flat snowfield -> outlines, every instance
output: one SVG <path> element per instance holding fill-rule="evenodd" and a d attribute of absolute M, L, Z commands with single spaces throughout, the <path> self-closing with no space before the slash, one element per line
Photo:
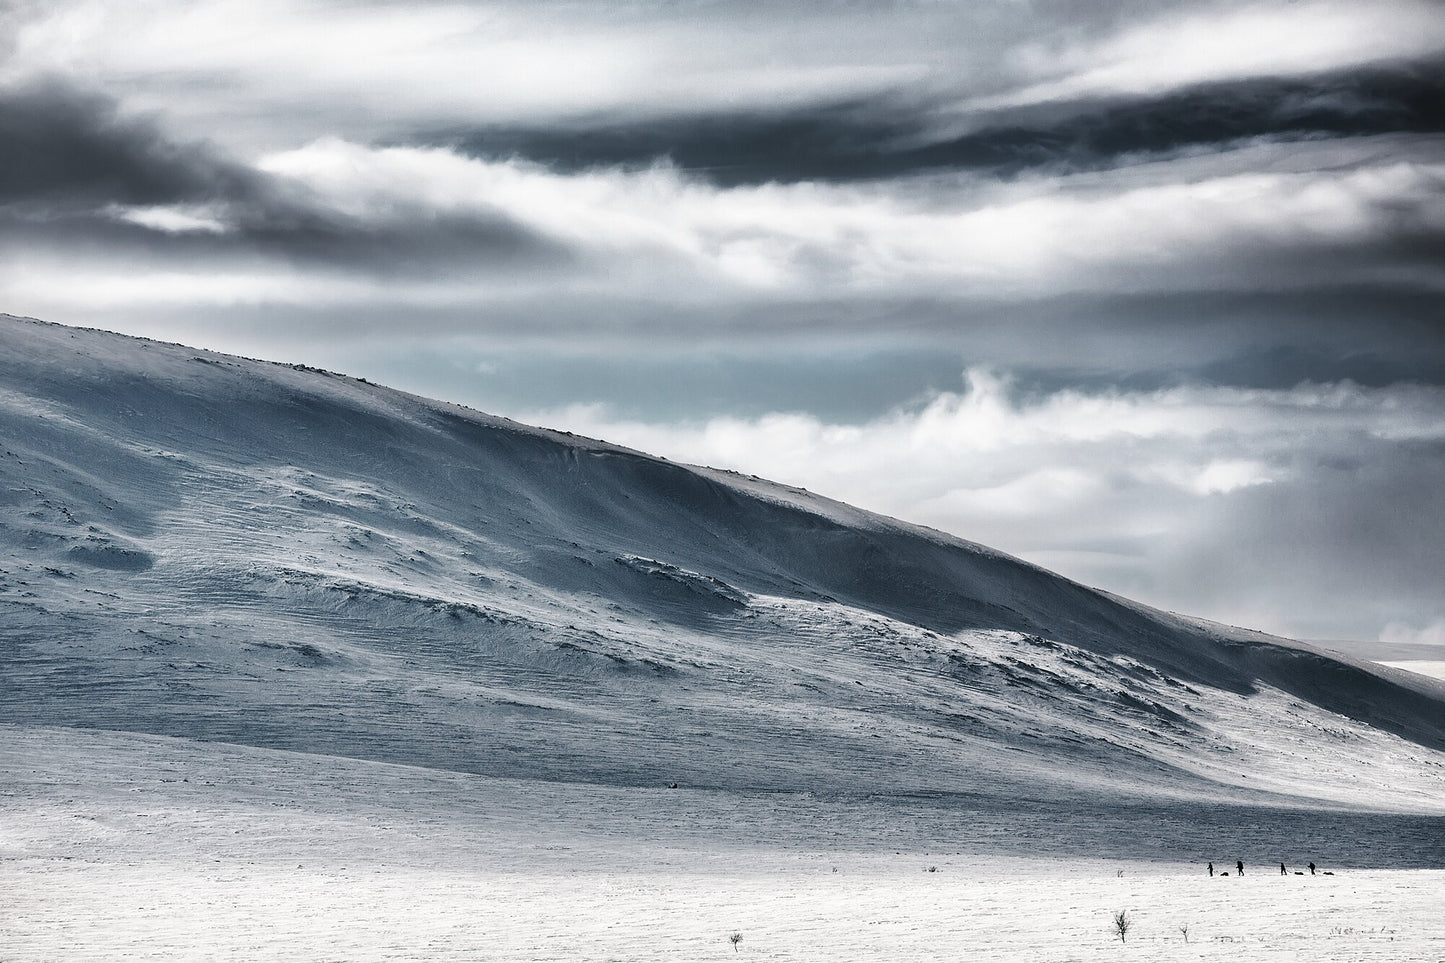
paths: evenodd
<path fill-rule="evenodd" d="M 800 961 L 1029 960 L 1191 960 L 1440 961 L 1445 956 L 1445 871 L 1351 871 L 1332 876 L 1283 876 L 1263 865 L 1241 878 L 1209 878 L 1194 867 L 1040 861 L 1031 866 L 976 858 L 940 858 L 933 873 L 917 858 L 814 854 L 779 857 L 714 854 L 708 869 L 631 869 L 625 865 L 533 873 L 295 864 L 121 865 L 104 862 L 11 860 L 0 867 L 0 886 L 7 895 L 0 926 L 4 960 L 349 960 L 631 961 L 755 959 Z M 1122 908 L 1134 923 L 1123 945 L 1113 933 L 1112 916 Z M 728 937 L 742 934 L 735 952 Z"/>
<path fill-rule="evenodd" d="M 0 727 L 0 961 L 245 960 L 692 961 L 742 959 L 811 961 L 1148 960 L 1445 961 L 1445 870 L 1367 867 L 1355 846 L 1352 864 L 1336 865 L 1313 849 L 1278 855 L 1290 827 L 1312 815 L 1240 809 L 1236 820 L 1260 825 L 1226 843 L 1221 822 L 1210 857 L 1221 871 L 1243 857 L 1247 875 L 1209 878 L 1202 859 L 1090 858 L 1067 854 L 1106 846 L 1088 811 L 1054 823 L 1074 838 L 1051 841 L 983 811 L 960 812 L 958 820 L 929 819 L 906 833 L 906 812 L 884 801 L 858 807 L 769 796 L 509 780 L 131 734 Z M 1330 834 L 1376 837 L 1378 854 L 1430 853 L 1438 819 L 1327 823 L 1300 839 L 1327 847 Z M 1173 821 L 1136 822 L 1152 853 L 1185 846 Z M 1121 946 L 1110 921 L 1122 909 L 1134 923 Z M 1311 858 L 1334 875 L 1294 875 Z"/>

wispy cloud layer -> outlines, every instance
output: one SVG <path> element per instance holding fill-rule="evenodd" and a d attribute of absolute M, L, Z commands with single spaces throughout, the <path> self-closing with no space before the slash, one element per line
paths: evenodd
<path fill-rule="evenodd" d="M 1212 4 L 1163 11 L 1100 36 L 1080 41 L 1051 38 L 1019 48 L 1018 55 L 1030 76 L 1050 78 L 1000 99 L 1008 103 L 1063 99 L 1102 93 L 1145 93 L 1223 80 L 1300 75 L 1434 55 L 1445 49 L 1445 29 L 1436 6 L 1430 2 L 1359 4 L 1325 2 Z"/>
<path fill-rule="evenodd" d="M 288 276 L 297 261 L 388 279 L 393 304 L 404 306 L 456 299 L 479 306 L 518 297 L 551 298 L 560 292 L 662 300 L 805 301 L 832 297 L 1022 299 L 1074 294 L 1130 294 L 1173 291 L 1268 291 L 1379 284 L 1440 289 L 1445 278 L 1437 256 L 1445 229 L 1445 162 L 1427 159 L 1400 145 L 1372 141 L 1326 170 L 1256 169 L 1251 151 L 1213 156 L 1206 166 L 1191 161 L 1072 176 L 985 182 L 965 174 L 906 183 L 753 185 L 724 188 L 694 181 L 672 167 L 559 174 L 523 161 L 478 161 L 441 148 L 370 147 L 329 139 L 260 159 L 248 172 L 168 144 L 140 143 L 132 152 L 159 154 L 179 171 L 153 185 L 134 178 L 124 152 L 79 171 L 16 172 L 9 190 L 41 197 L 66 189 L 65 201 L 39 215 L 30 243 L 58 233 L 57 247 L 70 241 L 55 211 L 90 223 L 107 219 L 150 231 L 99 253 L 96 278 L 105 277 L 108 261 L 170 243 L 178 234 L 196 234 L 179 255 L 199 276 L 226 285 L 213 260 L 232 252 L 260 258 Z M 71 262 L 68 291 L 84 298 L 86 273 Z M 518 284 L 518 267 L 549 268 L 529 284 Z M 53 280 L 30 272 L 34 288 Z M 95 206 L 76 209 L 88 192 Z"/>
<path fill-rule="evenodd" d="M 1129 165 L 1203 149 L 1235 147 L 1257 139 L 1281 142 L 1402 132 L 1445 131 L 1445 62 L 1429 60 L 1281 77 L 1272 76 L 1208 82 L 1169 91 L 1085 98 L 1015 109 L 961 111 L 957 105 L 932 104 L 927 110 L 894 97 L 746 111 L 676 114 L 658 118 L 590 117 L 553 125 L 495 125 L 423 133 L 419 139 L 484 158 L 524 157 L 566 172 L 604 166 L 643 167 L 665 162 L 698 179 L 725 185 L 772 182 L 867 180 L 960 169 L 1009 176 L 1030 172 L 1059 174 Z"/>

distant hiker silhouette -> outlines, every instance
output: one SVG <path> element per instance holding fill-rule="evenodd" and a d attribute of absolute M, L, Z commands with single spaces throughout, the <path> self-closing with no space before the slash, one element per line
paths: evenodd
<path fill-rule="evenodd" d="M 1282 862 L 1280 865 L 1280 871 L 1281 875 L 1288 875 L 1288 872 L 1284 863 Z"/>
<path fill-rule="evenodd" d="M 1237 875 L 1241 876 L 1244 875 L 1244 865 L 1240 859 L 1236 864 L 1237 870 Z"/>
<path fill-rule="evenodd" d="M 1215 875 L 1215 871 L 1212 862 L 1209 862 L 1207 867 L 1209 876 L 1212 877 Z"/>
<path fill-rule="evenodd" d="M 1307 865 L 1311 875 L 1315 875 L 1316 871 L 1315 863 L 1311 862 Z"/>

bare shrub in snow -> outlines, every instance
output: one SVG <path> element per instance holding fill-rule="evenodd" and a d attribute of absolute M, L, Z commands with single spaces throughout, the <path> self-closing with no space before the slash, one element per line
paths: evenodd
<path fill-rule="evenodd" d="M 1132 925 L 1132 921 L 1128 917 L 1126 911 L 1122 910 L 1114 915 L 1113 920 L 1113 925 L 1122 943 L 1126 941 L 1126 934 Z"/>
<path fill-rule="evenodd" d="M 728 938 L 736 953 L 738 951 L 738 947 L 743 938 L 741 932 L 734 932 Z"/>

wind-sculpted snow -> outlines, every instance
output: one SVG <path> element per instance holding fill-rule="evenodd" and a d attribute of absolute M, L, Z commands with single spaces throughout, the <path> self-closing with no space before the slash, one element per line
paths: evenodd
<path fill-rule="evenodd" d="M 1145 822 L 1215 804 L 1269 814 L 1272 829 L 1317 839 L 1322 822 L 1368 811 L 1407 814 L 1443 831 L 1385 853 L 1394 864 L 1445 865 L 1445 687 L 1418 676 L 1341 661 L 1300 644 L 1163 614 L 1089 589 L 984 547 L 750 477 L 676 465 L 600 442 L 529 427 L 312 369 L 257 362 L 90 331 L 4 318 L 0 331 L 0 724 L 124 732 L 423 768 L 490 779 L 652 792 L 663 786 L 725 794 L 792 794 L 817 810 L 910 812 L 1068 813 L 1132 806 Z"/>

